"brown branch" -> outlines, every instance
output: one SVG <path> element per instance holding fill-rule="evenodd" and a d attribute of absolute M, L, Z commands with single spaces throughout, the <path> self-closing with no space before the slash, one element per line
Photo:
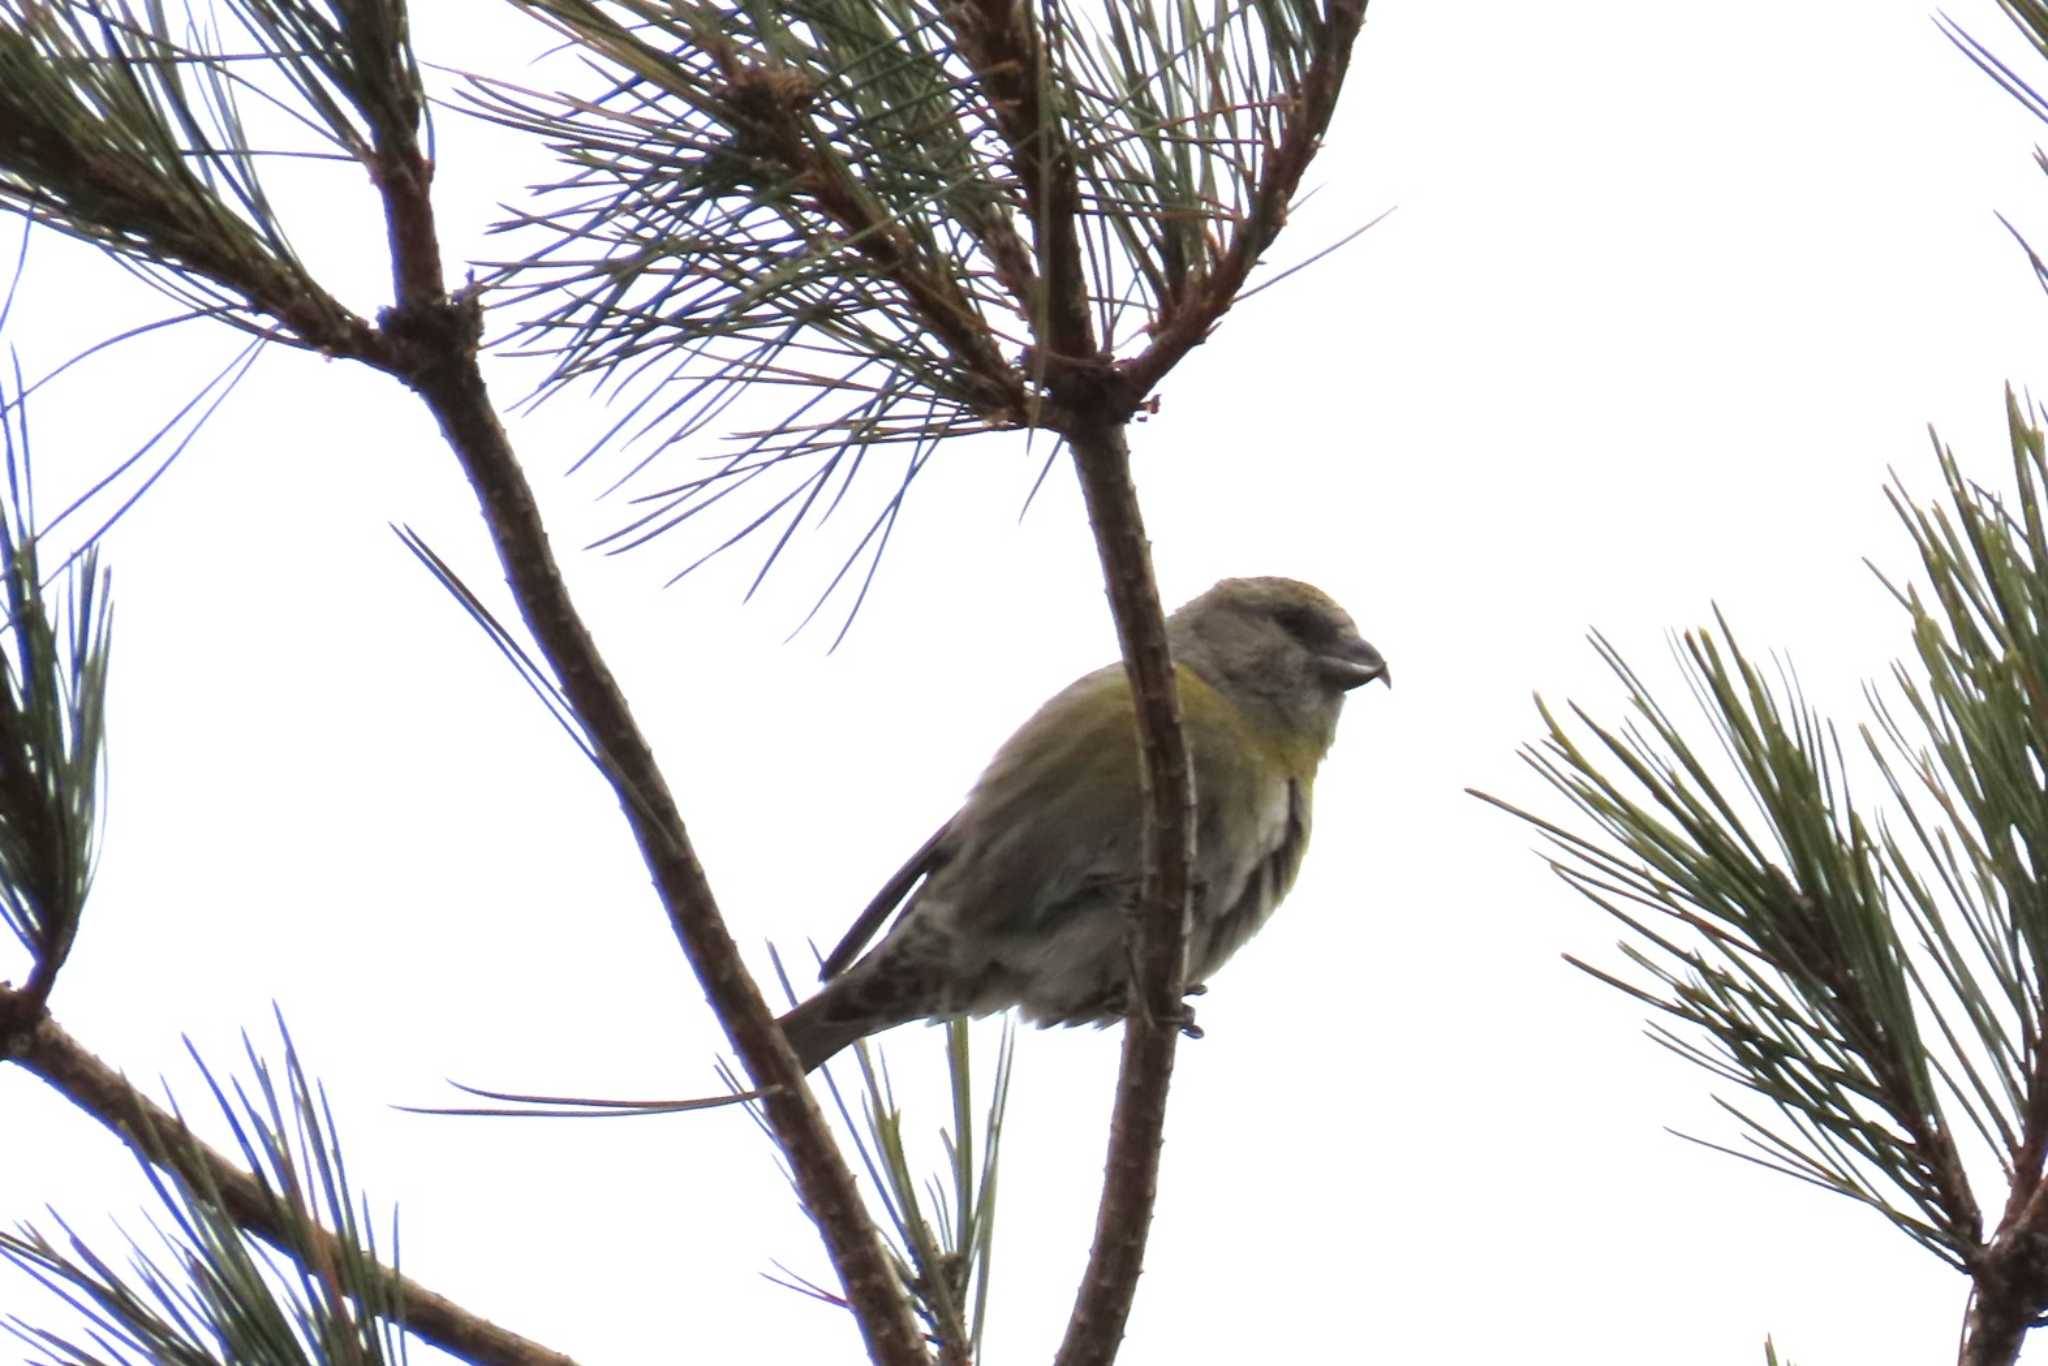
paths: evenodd
<path fill-rule="evenodd" d="M 1008 303 L 1026 323 L 1030 323 L 1042 288 L 1029 250 L 999 206 L 987 206 L 971 214 L 963 215 L 961 219 L 989 259 L 992 273 L 1009 296 Z"/>
<path fill-rule="evenodd" d="M 545 535 L 537 505 L 488 398 L 472 352 L 458 359 L 464 309 L 445 304 L 391 320 L 406 329 L 420 358 L 438 351 L 447 360 L 428 364 L 406 377 L 428 405 L 471 482 L 516 602 L 584 728 L 618 796 L 676 935 L 732 1043 L 763 1097 L 764 1109 L 805 1205 L 816 1222 L 872 1356 L 878 1361 L 924 1362 L 921 1336 L 848 1170 L 760 991 L 747 972 L 689 841 L 679 812 L 630 709 L 573 606 Z M 442 330 L 444 345 L 419 345 L 429 327 Z"/>
<path fill-rule="evenodd" d="M 1152 343 L 1123 367 L 1128 385 L 1138 397 L 1146 396 L 1189 351 L 1200 344 L 1236 301 L 1251 271 L 1284 225 L 1288 209 L 1333 114 L 1349 64 L 1351 50 L 1364 21 L 1367 0 L 1329 0 L 1316 55 L 1300 85 L 1279 141 L 1269 148 L 1248 208 L 1235 224 L 1228 244 L 1205 279 L 1164 303 Z"/>
<path fill-rule="evenodd" d="M 279 252 L 226 205 L 207 177 L 177 158 L 164 160 L 159 149 L 137 143 L 133 126 L 105 116 L 70 80 L 0 81 L 0 167 L 12 181 L 0 194 L 7 209 L 102 247 L 128 262 L 164 266 L 226 285 L 246 298 L 270 301 L 265 311 L 283 327 L 263 334 L 289 344 L 329 349 L 326 338 L 345 337 L 359 343 L 370 335 L 370 326 L 312 281 L 298 262 Z M 33 28 L 37 7 L 13 5 L 7 18 L 23 21 L 16 27 L 0 26 L 0 51 L 13 71 L 44 69 L 55 78 L 68 63 L 185 63 L 196 55 L 130 30 L 125 39 L 144 43 L 151 56 L 133 56 L 116 40 L 105 58 L 74 46 L 77 37 L 39 38 Z M 90 12 L 61 22 L 98 27 Z M 235 325 L 254 331 L 250 319 L 223 313 Z"/>
<path fill-rule="evenodd" d="M 618 797 L 683 951 L 762 1098 L 761 1103 L 806 1208 L 816 1223 L 872 1358 L 877 1362 L 923 1363 L 928 1360 L 909 1302 L 798 1065 L 723 921 L 678 809 L 630 708 L 574 607 L 548 541 L 536 501 L 489 398 L 475 355 L 481 321 L 472 296 L 444 299 L 433 292 L 439 277 L 438 239 L 426 190 L 430 174 L 415 145 L 393 141 L 383 152 L 411 163 L 382 167 L 376 178 L 386 200 L 400 305 L 384 318 L 388 367 L 424 399 L 471 483 L 520 612 L 557 678 Z"/>
<path fill-rule="evenodd" d="M 473 297 L 448 297 L 441 272 L 439 239 L 429 190 L 431 170 L 410 123 L 418 104 L 394 87 L 361 94 L 356 106 L 373 129 L 367 169 L 383 201 L 397 304 L 375 326 L 328 306 L 317 288 L 264 258 L 178 255 L 176 243 L 155 245 L 183 266 L 243 297 L 255 311 L 282 320 L 308 343 L 332 355 L 358 360 L 402 379 L 426 401 L 470 481 L 520 610 L 574 710 L 621 802 L 679 940 L 744 1065 L 765 1095 L 762 1103 L 805 1205 L 817 1224 L 870 1354 L 876 1362 L 925 1363 L 922 1333 L 847 1168 L 776 1024 L 724 925 L 675 804 L 623 697 L 567 594 L 534 499 L 487 393 L 477 361 L 480 316 Z M 1 1001 L 0 1026 L 27 1023 L 13 1003 Z M 378 80 L 400 70 L 403 53 L 393 46 Z M 394 22 L 382 30 L 394 45 L 402 41 L 403 26 Z"/>
<path fill-rule="evenodd" d="M 1829 921 L 1817 913 L 1815 898 L 1823 892 L 1800 893 L 1778 869 L 1770 869 L 1772 884 L 1797 910 L 1774 913 L 1782 926 L 1785 948 L 1802 973 L 1819 981 L 1835 1004 L 1831 1013 L 1852 1050 L 1868 1062 L 1878 1098 L 1908 1138 L 1900 1154 L 1924 1175 L 1913 1182 L 1917 1199 L 1931 1185 L 1943 1232 L 1958 1245 L 1977 1245 L 1983 1236 L 1982 1218 L 1952 1134 L 1924 1087 L 1923 1057 L 1907 1041 L 1909 1036 L 1884 1028 L 1884 1013 L 1856 971 L 1839 932 L 1823 932 Z"/>
<path fill-rule="evenodd" d="M 2048 1035 L 2037 1024 L 2029 1029 L 2027 1099 L 2021 1123 L 2021 1143 L 2010 1159 L 2014 1179 L 2000 1223 L 2000 1232 L 2027 1223 L 2034 1227 L 2048 1229 L 2048 1183 L 2043 1183 L 2044 1156 L 2048 1156 Z"/>
<path fill-rule="evenodd" d="M 1001 356 L 990 330 L 949 270 L 931 269 L 907 234 L 837 161 L 817 150 L 824 142 L 803 112 L 817 92 L 807 78 L 730 58 L 723 63 L 729 77 L 720 115 L 743 142 L 758 141 L 770 160 L 790 179 L 796 195 L 846 232 L 848 245 L 901 290 L 921 324 L 947 348 L 970 391 L 963 397 L 983 415 L 1012 426 L 1030 422 L 1032 405 L 1021 375 Z"/>
<path fill-rule="evenodd" d="M 1056 1366 L 1095 1366 L 1115 1360 L 1142 1268 L 1156 1190 L 1168 1091 L 1184 1003 L 1184 962 L 1195 840 L 1195 791 L 1181 721 L 1175 676 L 1120 415 L 1067 434 L 1085 497 L 1136 708 L 1145 808 L 1144 881 L 1132 936 L 1134 978 L 1095 1237 Z"/>
<path fill-rule="evenodd" d="M 1055 113 L 1041 97 L 1044 54 L 1028 8 L 1011 0 L 961 0 L 945 11 L 959 49 L 976 73 L 1010 152 L 1034 235 L 1041 294 L 1026 303 L 1054 422 L 1073 452 L 1135 705 L 1143 793 L 1143 883 L 1129 940 L 1132 958 L 1130 1002 L 1095 1232 L 1056 1366 L 1107 1366 L 1118 1354 L 1140 1277 L 1154 1206 L 1168 1095 L 1184 1004 L 1184 966 L 1196 824 L 1194 784 L 1181 725 L 1176 679 L 1125 439 L 1125 425 L 1144 393 L 1132 390 L 1098 350 L 1081 254 L 1079 177 Z"/>
<path fill-rule="evenodd" d="M 1019 300 L 1047 359 L 1055 364 L 1091 360 L 1096 349 L 1085 289 L 1079 231 L 1080 205 L 1077 170 L 1063 130 L 1043 97 L 1044 46 L 1028 5 L 1014 0 L 957 0 L 942 9 L 956 47 L 975 74 L 991 116 L 1006 145 L 1026 217 L 1033 229 L 1038 270 L 1034 293 Z"/>
<path fill-rule="evenodd" d="M 218 1192 L 224 1212 L 238 1224 L 287 1255 L 298 1256 L 294 1232 L 278 1219 L 278 1203 L 255 1178 L 193 1134 L 178 1117 L 156 1104 L 79 1043 L 45 1014 L 32 1023 L 0 1038 L 0 1055 L 21 1065 L 120 1138 L 145 1161 L 175 1173 L 192 1191 Z M 380 1264 L 377 1268 L 401 1311 L 406 1330 L 465 1360 L 495 1366 L 573 1366 L 572 1359 L 462 1309 L 459 1305 Z M 333 1235 L 322 1230 L 307 1253 L 315 1262 L 333 1265 L 341 1249 Z M 0 1019 L 18 1017 L 19 992 L 0 986 Z"/>
<path fill-rule="evenodd" d="M 1966 1259 L 1973 1282 L 1959 1357 L 1962 1366 L 2011 1366 L 2030 1327 L 2048 1305 L 2048 1183 L 2042 1180 L 2044 1146 L 2048 1148 L 2048 1040 L 2038 1034 L 2031 1040 L 2027 1096 L 2019 1149 L 2012 1155 L 2012 1185 L 1997 1233 Z"/>
<path fill-rule="evenodd" d="M 2044 1309 L 2043 1287 L 2048 1285 L 2048 1234 L 2024 1230 L 2003 1231 L 1970 1260 L 1972 1287 L 1958 1360 L 1960 1366 L 2014 1366 L 2027 1332 Z"/>

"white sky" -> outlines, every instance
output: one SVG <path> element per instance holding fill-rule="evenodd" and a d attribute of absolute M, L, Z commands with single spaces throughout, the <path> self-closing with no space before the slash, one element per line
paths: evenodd
<path fill-rule="evenodd" d="M 1614 964 L 1615 927 L 1544 874 L 1526 831 L 1463 794 L 1468 785 L 1547 802 L 1512 752 L 1537 733 L 1531 691 L 1615 709 L 1584 632 L 1604 630 L 1676 701 L 1664 636 L 1723 605 L 1752 649 L 1789 651 L 1817 703 L 1860 721 L 1857 689 L 1907 646 L 1900 615 L 1860 561 L 1906 572 L 1911 550 L 1879 493 L 1889 467 L 1930 494 L 1929 422 L 1982 480 L 2008 479 L 2000 386 L 2039 382 L 2044 303 L 1995 212 L 2048 237 L 2035 127 L 1939 35 L 1922 0 L 1702 6 L 1378 0 L 1336 130 L 1278 258 L 1291 262 L 1391 206 L 1383 226 L 1231 316 L 1164 387 L 1162 414 L 1132 434 L 1161 581 L 1175 603 L 1229 574 L 1290 573 L 1329 589 L 1389 658 L 1398 687 L 1357 697 L 1319 787 L 1316 846 L 1286 911 L 1215 983 L 1178 1070 L 1153 1248 L 1124 1360 L 1757 1361 L 1767 1332 L 1799 1362 L 1930 1362 L 1952 1355 L 1965 1284 L 1867 1211 L 1676 1140 L 1664 1126 L 1730 1139 L 1706 1079 L 1642 1038 L 1641 1009 L 1564 965 L 1563 951 Z M 702 1094 L 722 1041 L 602 785 L 386 527 L 409 522 L 501 607 L 505 600 L 465 488 L 421 409 L 393 384 L 346 366 L 275 352 L 108 543 L 118 600 L 110 823 L 101 877 L 55 1013 L 104 1058 L 205 1108 L 179 1034 L 228 1069 L 245 1027 L 269 1047 L 274 1000 L 333 1096 L 358 1183 L 402 1211 L 405 1270 L 469 1307 L 585 1360 L 851 1360 L 858 1348 L 845 1318 L 763 1281 L 772 1260 L 821 1277 L 825 1262 L 754 1127 L 739 1113 L 602 1125 L 431 1120 L 386 1107 L 448 1099 L 440 1080 L 598 1094 Z M 1038 459 L 997 441 L 949 450 L 919 483 L 864 616 L 836 654 L 827 628 L 782 643 L 856 523 L 801 543 L 753 604 L 738 601 L 753 560 L 662 589 L 703 544 L 686 532 L 616 560 L 576 549 L 626 516 L 596 497 L 619 463 L 561 478 L 605 414 L 574 399 L 515 429 L 586 613 L 659 749 L 733 929 L 765 972 L 764 942 L 831 941 L 1035 703 L 1115 649 L 1074 487 L 1063 466 L 1019 525 Z M 1089 1236 L 1118 1047 L 1114 1032 L 1027 1036 L 1014 1089 L 988 1361 L 1041 1361 L 1060 1334 Z M 44 481 L 73 487 L 108 467 L 234 349 L 234 339 L 187 328 L 53 385 L 33 413 Z M 115 1141 L 12 1068 L 0 1073 L 0 1217 L 134 1218 L 143 1190 Z M 156 304 L 97 258 L 40 235 L 10 342 L 35 374 Z M 450 252 L 494 255 L 474 230 L 543 170 L 452 115 L 441 121 Z M 300 240 L 360 308 L 382 303 L 368 189 L 332 172 Z M 503 71 L 543 41 L 503 6 L 422 5 L 418 46 L 427 60 Z M 2014 50 L 1991 4 L 1966 0 L 1955 19 Z M 890 1057 L 916 1075 L 937 1041 L 910 1030 Z M 0 1275 L 0 1307 L 28 1306 L 24 1283 Z M 942 1091 L 909 1083 L 936 1132 Z"/>

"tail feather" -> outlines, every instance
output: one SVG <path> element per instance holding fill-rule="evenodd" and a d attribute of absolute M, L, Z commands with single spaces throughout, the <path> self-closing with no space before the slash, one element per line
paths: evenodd
<path fill-rule="evenodd" d="M 949 1013 L 940 1000 L 943 987 L 929 965 L 906 955 L 869 956 L 782 1017 L 779 1022 L 807 1074 L 859 1039 L 903 1023 Z"/>
<path fill-rule="evenodd" d="M 796 1006 L 778 1021 L 798 1058 L 803 1072 L 809 1073 L 860 1038 L 887 1025 L 870 1023 L 865 1016 L 835 1011 L 830 988 Z"/>

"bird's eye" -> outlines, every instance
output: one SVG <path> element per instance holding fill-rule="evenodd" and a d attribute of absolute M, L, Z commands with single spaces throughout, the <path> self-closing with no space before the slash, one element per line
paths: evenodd
<path fill-rule="evenodd" d="M 1285 606 L 1276 610 L 1274 616 L 1275 622 L 1292 635 L 1303 640 L 1313 639 L 1324 633 L 1324 624 L 1319 615 L 1309 608 L 1298 606 Z"/>

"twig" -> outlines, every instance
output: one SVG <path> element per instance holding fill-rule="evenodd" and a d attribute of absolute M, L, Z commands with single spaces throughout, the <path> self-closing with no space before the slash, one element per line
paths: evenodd
<path fill-rule="evenodd" d="M 1125 366 L 1127 383 L 1139 394 L 1148 394 L 1189 351 L 1203 342 L 1222 317 L 1243 295 L 1243 286 L 1253 267 L 1284 226 L 1287 210 L 1328 126 L 1348 68 L 1351 50 L 1364 21 L 1367 0 L 1330 0 L 1314 61 L 1302 84 L 1281 140 L 1267 150 L 1251 205 L 1235 225 L 1227 248 L 1206 280 L 1161 313 L 1153 342 Z"/>
<path fill-rule="evenodd" d="M 178 1117 L 155 1103 L 63 1030 L 54 1020 L 45 1015 L 25 1030 L 0 1038 L 0 1055 L 21 1065 L 114 1133 L 144 1160 L 175 1173 L 195 1190 L 218 1191 L 226 1213 L 238 1224 L 288 1255 L 296 1256 L 289 1230 L 275 1218 L 275 1203 L 252 1176 L 194 1135 Z M 574 1366 L 573 1359 L 492 1323 L 397 1272 L 379 1267 L 402 1311 L 406 1330 L 462 1359 L 491 1366 Z M 341 1254 L 337 1240 L 323 1229 L 308 1252 L 315 1264 L 332 1265 Z M 20 992 L 0 986 L 0 1018 L 14 1017 Z"/>
<path fill-rule="evenodd" d="M 1156 1191 L 1168 1092 L 1184 1004 L 1183 965 L 1194 853 L 1196 796 L 1181 721 L 1177 687 L 1121 420 L 1069 434 L 1135 701 L 1146 801 L 1144 878 L 1133 942 L 1134 971 L 1117 1097 L 1112 1115 L 1103 1194 L 1090 1254 L 1056 1366 L 1105 1366 L 1117 1355 L 1140 1276 Z"/>
<path fill-rule="evenodd" d="M 584 728 L 635 836 L 679 941 L 740 1058 L 763 1095 L 761 1103 L 807 1209 L 817 1224 L 871 1357 L 877 1362 L 922 1363 L 928 1360 L 913 1313 L 847 1168 L 806 1085 L 800 1069 L 724 923 L 672 796 L 622 693 L 574 607 L 550 547 L 536 502 L 489 397 L 476 359 L 481 316 L 471 295 L 442 295 L 438 244 L 427 187 L 431 170 L 408 129 L 379 130 L 377 184 L 387 206 L 399 306 L 383 318 L 381 332 L 396 345 L 383 364 L 413 387 L 432 411 L 474 490 L 515 601 Z"/>

